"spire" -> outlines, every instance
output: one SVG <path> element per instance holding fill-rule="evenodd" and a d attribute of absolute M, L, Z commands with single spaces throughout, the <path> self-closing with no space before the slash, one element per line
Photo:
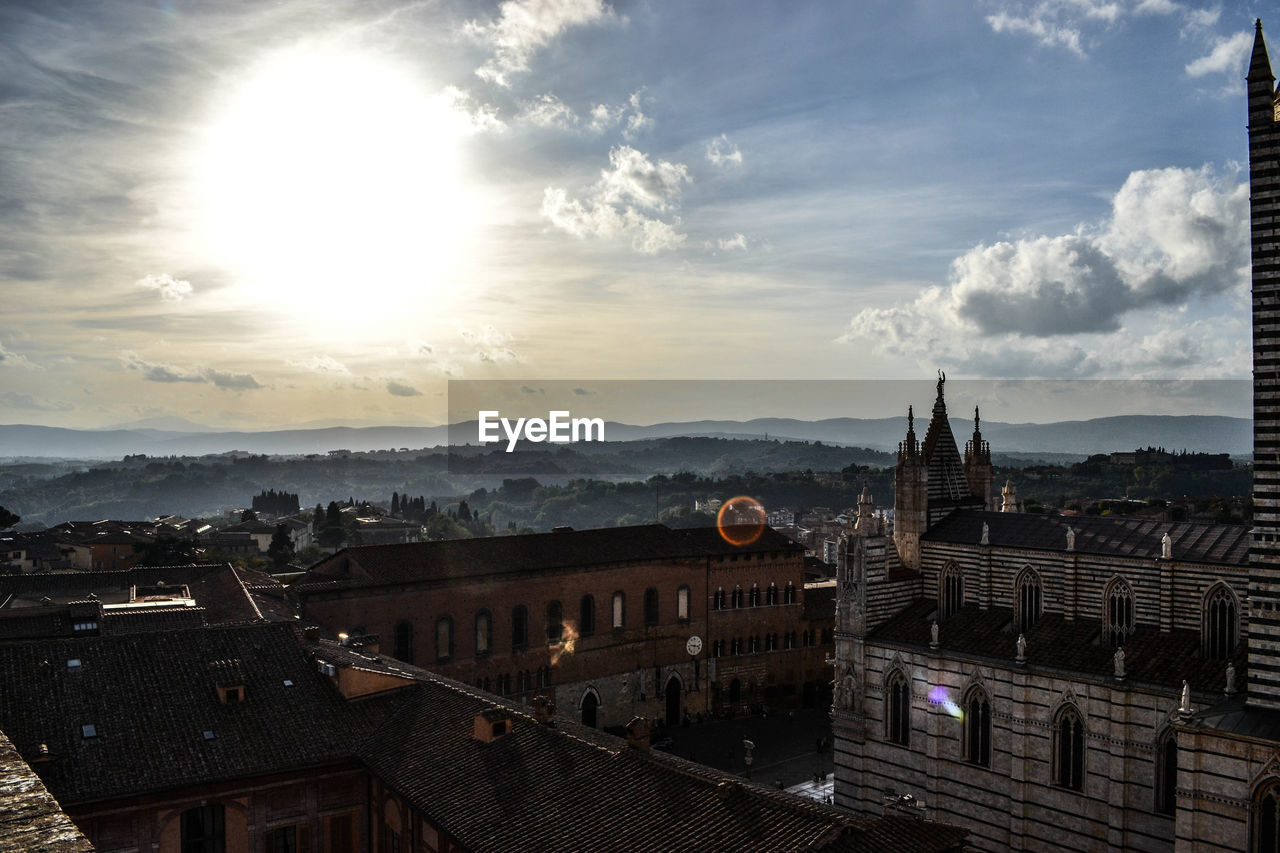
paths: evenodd
<path fill-rule="evenodd" d="M 946 411 L 943 388 L 945 381 L 945 372 L 940 369 L 938 373 L 937 390 L 937 394 L 933 409 L 933 415 L 934 419 L 941 418 L 946 419 Z"/>
<path fill-rule="evenodd" d="M 976 448 L 981 446 L 980 418 L 979 407 L 975 404 L 974 417 L 974 426 L 973 441 Z"/>
<path fill-rule="evenodd" d="M 1255 25 L 1255 35 L 1250 64 L 1246 79 L 1250 82 L 1266 80 L 1270 82 L 1274 80 L 1262 30 L 1261 20 L 1257 19 Z"/>

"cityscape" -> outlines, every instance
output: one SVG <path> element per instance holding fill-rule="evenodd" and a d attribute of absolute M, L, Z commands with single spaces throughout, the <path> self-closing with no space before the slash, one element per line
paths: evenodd
<path fill-rule="evenodd" d="M 0 88 L 0 274 L 7 297 L 0 346 L 0 850 L 28 853 L 429 853 L 518 850 L 731 851 L 1280 851 L 1280 117 L 1265 5 L 1126 0 L 819 5 L 549 0 L 212 3 L 125 1 L 88 6 L 0 2 L 6 86 Z"/>

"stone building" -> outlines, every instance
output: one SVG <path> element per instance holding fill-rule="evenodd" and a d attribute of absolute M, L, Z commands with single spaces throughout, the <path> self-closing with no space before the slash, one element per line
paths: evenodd
<path fill-rule="evenodd" d="M 731 544 L 715 529 L 673 530 L 659 524 L 633 527 L 348 548 L 316 564 L 290 587 L 308 619 L 335 633 L 379 635 L 383 652 L 503 696 L 525 699 L 544 694 L 589 726 L 621 726 L 637 714 L 675 724 L 685 716 L 817 702 L 831 676 L 825 660 L 834 648 L 832 611 L 805 607 L 804 549 L 768 528 L 751 544 Z"/>
<path fill-rule="evenodd" d="M 1280 851 L 1280 455 L 1280 330 L 1280 245 L 1274 223 L 1280 200 L 1280 141 L 1275 84 L 1259 22 L 1248 77 L 1253 274 L 1255 440 L 1254 527 L 1114 518 L 1058 517 L 992 511 L 988 450 L 977 427 L 962 459 L 947 422 L 942 376 L 926 438 L 918 443 L 910 416 L 899 456 L 895 510 L 900 526 L 893 537 L 871 533 L 844 541 L 837 579 L 836 803 L 857 813 L 876 813 L 909 797 L 935 818 L 968 827 L 972 846 L 984 850 Z M 1012 485 L 1004 491 L 1004 509 L 1015 509 Z"/>

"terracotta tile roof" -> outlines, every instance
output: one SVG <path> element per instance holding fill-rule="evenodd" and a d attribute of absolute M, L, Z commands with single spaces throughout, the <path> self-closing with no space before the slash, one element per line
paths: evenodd
<path fill-rule="evenodd" d="M 35 573 L 20 575 L 0 575 L 0 606 L 14 607 L 13 603 L 3 604 L 10 597 L 35 602 L 46 596 L 56 602 L 65 602 L 94 595 L 103 601 L 127 602 L 130 588 L 163 585 L 174 588 L 186 586 L 192 597 L 205 611 L 205 616 L 210 624 L 236 624 L 260 620 L 262 616 L 233 569 L 226 563 L 159 567 L 135 567 L 127 570 L 84 572 Z"/>
<path fill-rule="evenodd" d="M 437 581 L 538 571 L 579 566 L 703 557 L 741 552 L 797 551 L 802 549 L 768 527 L 757 542 L 743 547 L 729 545 L 714 528 L 672 530 L 664 525 L 651 525 L 398 544 L 361 546 L 344 549 L 315 565 L 291 587 L 303 592 L 339 586 L 372 585 L 425 581 Z M 348 563 L 353 565 L 348 576 Z"/>
<path fill-rule="evenodd" d="M 1162 537 L 1167 533 L 1171 536 L 1173 558 L 1177 561 L 1247 566 L 1250 539 L 1248 526 L 1194 522 L 1167 522 L 1147 519 L 1093 516 L 1056 517 L 1034 514 L 981 511 L 955 512 L 939 522 L 920 538 L 925 541 L 978 545 L 984 522 L 988 525 L 988 542 L 995 547 L 1066 552 L 1068 526 L 1075 530 L 1075 551 L 1090 554 L 1148 559 L 1160 558 Z"/>
<path fill-rule="evenodd" d="M 1141 624 L 1125 643 L 1126 682 L 1179 690 L 1185 678 L 1198 693 L 1221 696 L 1225 685 L 1226 661 L 1206 659 L 1201 655 L 1199 632 L 1183 630 L 1166 632 Z M 1046 613 L 1032 629 L 1026 632 L 1028 668 L 1091 676 L 1109 681 L 1114 675 L 1113 650 L 1103 636 L 1100 620 L 1066 621 L 1060 614 Z M 938 655 L 956 653 L 999 661 L 1005 666 L 1016 667 L 1016 634 L 1013 628 L 1014 613 L 1005 607 L 983 610 L 971 604 L 940 623 Z M 922 598 L 870 634 L 874 641 L 929 649 L 931 623 L 936 616 L 937 602 Z M 1243 638 L 1231 657 L 1237 673 L 1236 685 L 1245 685 L 1247 652 Z"/>
<path fill-rule="evenodd" d="M 48 789 L 65 805 L 324 764 L 348 758 L 366 720 L 319 675 L 288 624 L 267 624 L 228 628 L 208 628 L 121 636 L 38 641 L 0 647 L 0 683 L 19 688 L 0 691 L 0 727 L 24 756 L 34 756 L 45 743 L 53 760 L 37 767 Z M 245 689 L 241 702 L 222 704 L 217 690 L 218 682 L 239 676 Z"/>
<path fill-rule="evenodd" d="M 0 849 L 9 853 L 89 853 L 94 848 L 62 810 L 37 776 L 22 758 L 7 737 L 0 731 Z"/>
<path fill-rule="evenodd" d="M 456 683 L 431 678 L 361 749 L 369 768 L 384 783 L 440 822 L 448 834 L 474 853 L 548 847 L 548 839 L 539 835 L 553 833 L 555 850 L 694 851 L 828 851 L 959 850 L 965 831 L 925 821 L 856 818 L 832 807 L 755 785 L 668 754 L 635 750 L 624 741 L 563 719 L 554 728 L 539 724 L 530 715 Z M 487 744 L 473 738 L 476 715 L 503 708 L 513 719 L 511 732 Z"/>

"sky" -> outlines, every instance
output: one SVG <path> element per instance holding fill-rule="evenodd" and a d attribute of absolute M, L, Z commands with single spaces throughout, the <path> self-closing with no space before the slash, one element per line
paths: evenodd
<path fill-rule="evenodd" d="M 751 380 L 952 379 L 1247 379 L 1250 374 L 1244 75 L 1256 16 L 1280 29 L 1272 3 L 1156 0 L 907 0 L 779 3 L 538 0 L 495 2 L 32 2 L 0 2 L 0 421 L 93 429 L 137 422 L 259 429 L 326 424 L 434 424 L 446 419 L 448 381 Z M 647 401 L 631 422 L 726 416 L 693 405 Z M 1008 420 L 1066 419 L 1076 407 L 1056 400 Z M 733 416 L 807 416 L 794 402 L 781 411 L 735 405 Z M 1178 401 L 1165 409 L 1249 415 L 1236 407 Z M 1159 394 L 1130 402 L 1130 410 L 1159 410 Z"/>

